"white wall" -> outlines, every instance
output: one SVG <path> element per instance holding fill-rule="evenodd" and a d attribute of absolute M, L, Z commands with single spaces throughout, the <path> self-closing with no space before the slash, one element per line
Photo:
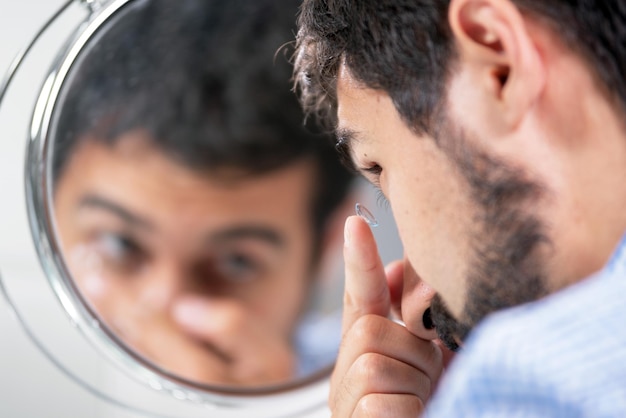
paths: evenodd
<path fill-rule="evenodd" d="M 51 418 L 86 417 L 98 417 L 102 402 L 68 379 L 38 351 L 18 325 L 17 321 L 11 315 L 4 299 L 0 297 L 0 416 L 4 418 L 41 417 Z M 3 75 L 13 57 L 36 31 L 41 24 L 62 2 L 58 0 L 28 0 L 24 1 L 0 0 L 0 70 Z M 20 254 L 14 254 L 14 246 L 10 237 L 15 237 L 18 232 L 4 228 L 1 232 L 0 253 L 9 254 L 16 263 L 20 262 Z M 4 151 L 0 157 L 0 166 L 12 166 L 21 169 L 22 161 L 16 159 L 12 153 Z M 0 126 L 0 141 L 9 141 L 16 137 L 24 137 L 24 132 L 13 132 L 9 126 Z M 0 206 L 0 216 L 12 216 L 8 211 L 1 209 L 4 205 Z M 16 150 L 24 146 L 23 142 L 15 141 L 14 145 Z M 2 184 L 16 179 L 2 179 Z"/>
<path fill-rule="evenodd" d="M 49 361 L 41 353 L 28 338 L 12 315 L 4 299 L 0 297 L 0 417 L 9 418 L 131 417 L 132 415 L 115 408 L 89 393 L 69 379 Z M 4 74 L 14 56 L 22 49 L 43 23 L 65 1 L 61 0 L 0 0 L 0 73 Z M 23 262 L 21 253 L 15 251 L 14 239 L 26 239 L 17 230 L 12 230 L 9 223 L 0 233 L 0 255 L 18 265 Z M 16 141 L 15 138 L 25 138 L 25 131 L 16 132 L 14 127 L 0 125 L 0 141 L 13 141 L 9 147 L 17 152 L 25 146 L 24 141 Z M 5 151 L 0 156 L 0 166 L 5 167 L 13 167 L 20 172 L 23 162 L 5 147 Z M 7 209 L 1 209 L 8 206 L 0 203 L 0 216 L 15 216 Z M 4 177 L 0 182 L 1 186 L 18 179 Z M 33 294 L 32 304 L 37 304 L 38 294 Z M 43 80 L 33 80 L 38 86 Z M 25 281 L 24 286 L 28 288 L 29 282 Z"/>

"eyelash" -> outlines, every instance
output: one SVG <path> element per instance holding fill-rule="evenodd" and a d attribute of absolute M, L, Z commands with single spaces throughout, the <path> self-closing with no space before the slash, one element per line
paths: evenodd
<path fill-rule="evenodd" d="M 377 205 L 385 210 L 389 210 L 390 209 L 390 205 L 389 201 L 384 194 L 381 189 L 377 186 L 375 186 L 376 193 L 376 197 Z"/>
<path fill-rule="evenodd" d="M 385 196 L 380 186 L 379 179 L 382 172 L 382 168 L 378 164 L 374 164 L 371 166 L 363 169 L 363 171 L 372 174 L 373 179 L 371 179 L 376 192 L 377 205 L 388 211 L 390 205 L 388 200 Z"/>

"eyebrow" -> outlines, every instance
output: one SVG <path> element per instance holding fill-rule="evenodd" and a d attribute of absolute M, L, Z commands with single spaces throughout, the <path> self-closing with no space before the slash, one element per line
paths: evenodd
<path fill-rule="evenodd" d="M 233 241 L 244 239 L 255 239 L 266 242 L 277 248 L 283 248 L 285 245 L 285 238 L 275 230 L 266 226 L 250 224 L 252 225 L 239 225 L 225 228 L 209 234 L 208 241 L 213 244 L 218 245 Z M 147 220 L 133 213 L 129 210 L 118 204 L 104 197 L 93 194 L 87 194 L 81 200 L 79 204 L 79 208 L 92 208 L 101 209 L 111 213 L 122 219 L 126 223 L 146 229 L 154 229 L 154 226 Z"/>
<path fill-rule="evenodd" d="M 91 208 L 104 210 L 113 214 L 128 224 L 146 229 L 154 229 L 153 225 L 147 220 L 125 208 L 119 204 L 104 197 L 89 193 L 82 198 L 79 203 L 79 208 Z"/>
<path fill-rule="evenodd" d="M 347 128 L 337 128 L 335 131 L 335 135 L 337 139 L 335 146 L 335 148 L 339 154 L 341 162 L 348 168 L 354 171 L 358 171 L 353 160 L 352 155 L 353 147 L 353 143 L 360 141 L 357 132 Z"/>
<path fill-rule="evenodd" d="M 209 237 L 209 242 L 217 245 L 232 241 L 251 238 L 266 242 L 277 248 L 283 248 L 285 245 L 285 238 L 275 230 L 268 227 L 257 225 L 237 225 L 239 226 L 230 227 L 222 229 L 216 232 L 211 233 Z"/>

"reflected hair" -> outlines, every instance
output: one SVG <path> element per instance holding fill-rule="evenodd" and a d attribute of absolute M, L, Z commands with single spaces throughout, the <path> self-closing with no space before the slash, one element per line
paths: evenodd
<path fill-rule="evenodd" d="M 330 137 L 310 124 L 304 124 L 302 111 L 290 87 L 292 68 L 288 58 L 290 44 L 292 49 L 299 0 L 135 0 L 125 5 L 121 12 L 102 28 L 81 55 L 68 80 L 58 118 L 54 147 L 53 178 L 55 182 L 62 177 L 64 167 L 78 145 L 87 138 L 112 146 L 127 132 L 141 130 L 146 133 L 152 145 L 183 166 L 213 177 L 236 171 L 245 178 L 274 171 L 301 160 L 312 159 L 317 167 L 312 214 L 316 232 L 347 194 L 354 176 L 339 163 Z"/>

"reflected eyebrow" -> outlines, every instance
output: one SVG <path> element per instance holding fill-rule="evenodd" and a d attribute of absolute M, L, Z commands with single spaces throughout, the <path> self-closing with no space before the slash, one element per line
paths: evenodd
<path fill-rule="evenodd" d="M 81 208 L 91 208 L 104 210 L 113 214 L 128 224 L 146 229 L 154 229 L 153 225 L 147 220 L 133 213 L 119 204 L 104 197 L 93 194 L 87 194 L 81 198 L 78 207 Z"/>
<path fill-rule="evenodd" d="M 360 141 L 357 132 L 346 128 L 336 128 L 335 134 L 337 139 L 335 147 L 338 152 L 340 156 L 341 162 L 348 168 L 354 171 L 358 171 L 354 163 L 352 156 L 353 147 L 353 143 Z"/>
<path fill-rule="evenodd" d="M 266 242 L 277 248 L 283 248 L 285 244 L 285 240 L 283 236 L 274 229 L 268 227 L 257 225 L 242 225 L 222 229 L 212 233 L 209 236 L 209 241 L 213 244 L 223 244 L 230 241 L 245 239 L 254 239 Z"/>

